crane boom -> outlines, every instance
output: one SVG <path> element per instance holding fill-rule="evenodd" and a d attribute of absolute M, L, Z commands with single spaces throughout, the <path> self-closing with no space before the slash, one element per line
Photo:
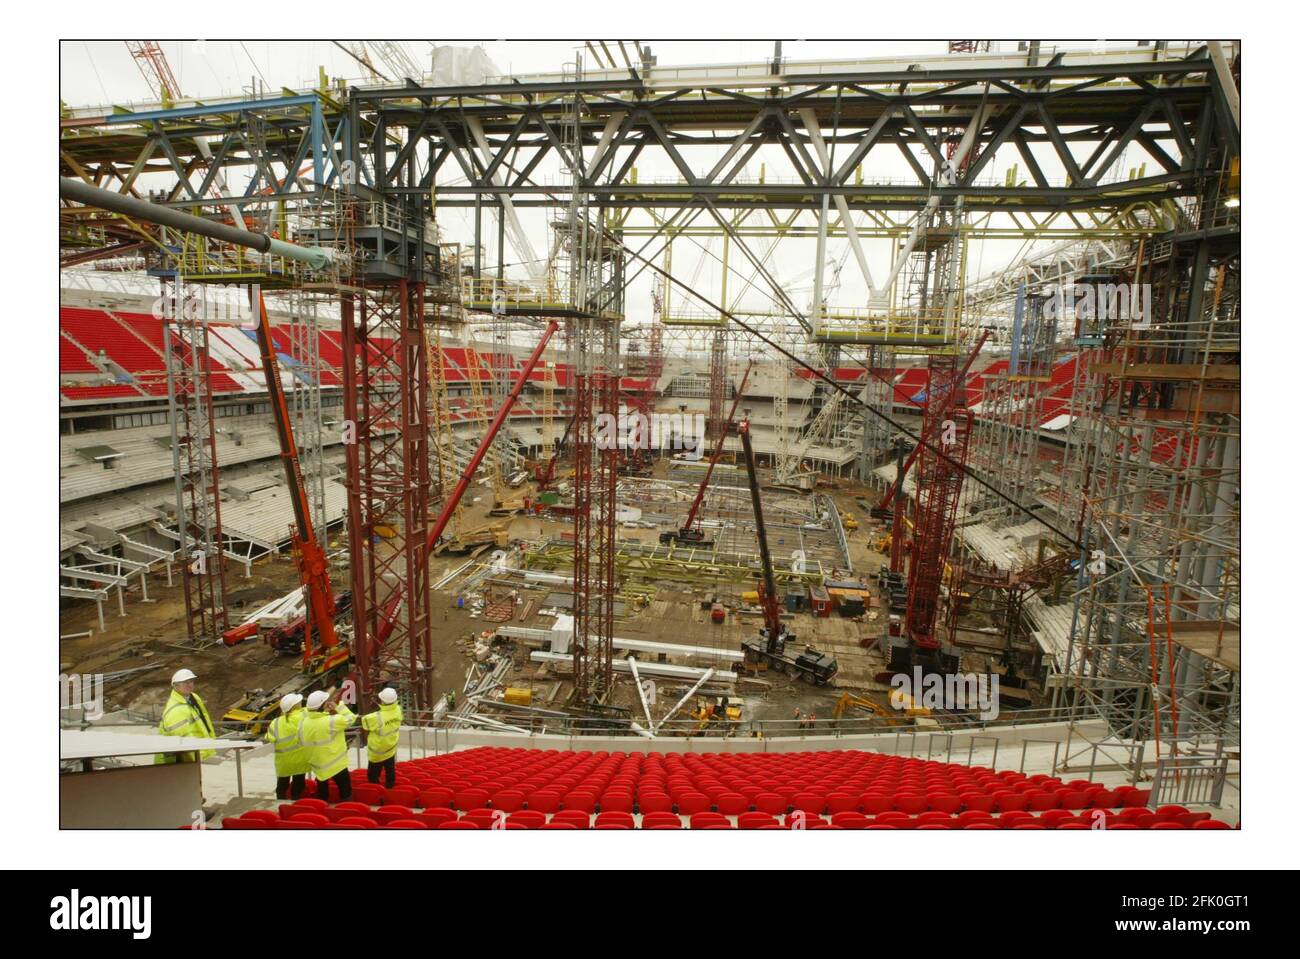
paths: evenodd
<path fill-rule="evenodd" d="M 765 635 L 767 652 L 779 655 L 783 649 L 785 637 L 775 583 L 773 567 L 767 539 L 762 507 L 761 493 L 750 435 L 750 425 L 747 419 L 739 424 L 737 430 L 741 438 L 747 470 L 762 570 L 762 580 L 760 586 L 760 604 L 763 610 Z"/>
<path fill-rule="evenodd" d="M 682 526 L 676 533 L 667 532 L 660 535 L 661 542 L 670 542 L 674 539 L 690 543 L 701 543 L 704 535 L 693 528 L 708 485 L 715 467 L 722 455 L 726 435 L 730 428 L 740 401 L 744 393 L 753 364 L 752 359 L 747 365 L 740 384 L 723 427 L 716 439 L 714 450 L 686 518 Z"/>
<path fill-rule="evenodd" d="M 307 606 L 308 618 L 303 638 L 303 661 L 306 666 L 312 657 L 312 627 L 319 634 L 321 649 L 328 650 L 337 645 L 334 621 L 336 606 L 325 553 L 314 532 L 296 444 L 270 330 L 269 315 L 260 290 L 257 294 L 258 321 L 257 338 L 269 400 L 280 448 L 280 458 L 284 469 L 295 521 L 291 531 L 291 539 Z"/>

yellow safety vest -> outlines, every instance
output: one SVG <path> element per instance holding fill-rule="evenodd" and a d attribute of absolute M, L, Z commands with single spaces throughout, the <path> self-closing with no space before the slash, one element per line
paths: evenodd
<path fill-rule="evenodd" d="M 194 706 L 182 695 L 173 688 L 164 708 L 157 731 L 162 735 L 205 739 L 216 738 L 215 730 L 205 705 L 197 694 L 192 694 Z M 162 753 L 155 756 L 154 764 L 197 761 L 193 751 L 173 753 Z M 197 759 L 207 758 L 215 754 L 215 750 L 201 750 Z"/>
<path fill-rule="evenodd" d="M 270 723 L 264 739 L 275 744 L 275 769 L 277 777 L 287 777 L 305 774 L 311 769 L 310 755 L 302 740 L 302 726 L 306 712 L 301 708 L 296 708 L 287 715 L 281 715 Z"/>
<path fill-rule="evenodd" d="M 368 758 L 371 763 L 379 763 L 395 756 L 400 738 L 400 728 L 403 718 L 402 710 L 399 703 L 380 705 L 378 711 L 362 716 L 362 725 L 368 734 L 367 744 Z"/>
<path fill-rule="evenodd" d="M 334 714 L 317 711 L 308 711 L 303 719 L 301 729 L 302 742 L 308 753 L 311 769 L 317 781 L 328 779 L 349 768 L 345 730 L 355 722 L 357 716 L 341 703 Z"/>

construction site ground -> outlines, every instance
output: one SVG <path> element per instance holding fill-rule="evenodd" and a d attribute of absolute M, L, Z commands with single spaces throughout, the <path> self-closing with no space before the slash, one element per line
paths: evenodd
<path fill-rule="evenodd" d="M 144 713 L 156 711 L 166 699 L 170 673 L 184 665 L 200 676 L 198 689 L 216 715 L 252 689 L 270 689 L 293 676 L 300 669 L 296 657 L 277 655 L 263 643 L 252 639 L 231 648 L 220 644 L 200 650 L 182 648 L 186 636 L 184 598 L 177 569 L 170 588 L 162 571 L 150 577 L 148 603 L 142 602 L 137 581 L 126 593 L 126 616 L 119 616 L 114 602 L 104 604 L 105 629 L 101 632 L 93 603 L 70 603 L 61 611 L 60 634 L 66 636 L 91 631 L 93 635 L 60 640 L 60 672 L 86 675 L 153 667 L 124 677 L 105 688 L 109 706 Z M 875 604 L 861 622 L 836 616 L 817 618 L 803 612 L 786 616 L 799 643 L 808 643 L 838 659 L 839 673 L 828 687 L 819 688 L 777 673 L 739 680 L 735 694 L 745 699 L 745 719 L 789 720 L 795 709 L 827 718 L 844 689 L 884 701 L 883 687 L 871 680 L 883 665 L 879 654 L 863 649 L 861 639 L 881 632 L 883 612 Z M 616 636 L 739 651 L 742 640 L 756 633 L 762 619 L 755 608 L 742 603 L 740 594 L 754 584 L 660 583 L 649 606 L 629 609 L 615 624 Z M 497 626 L 483 619 L 458 586 L 459 578 L 432 595 L 434 696 L 453 691 L 460 696 L 473 656 L 474 641 Z M 255 561 L 248 579 L 236 565 L 227 574 L 227 600 L 231 626 L 241 621 L 244 614 L 298 586 L 293 558 L 286 552 Z M 870 546 L 876 532 L 855 499 L 865 491 L 859 486 L 842 482 L 830 493 L 842 511 L 854 516 L 860 527 L 846 534 L 855 576 L 869 582 L 884 558 Z M 564 672 L 530 663 L 524 648 L 516 651 L 513 684 L 533 688 L 536 705 L 563 704 L 572 690 Z M 571 532 L 571 524 L 529 516 L 505 518 L 512 540 L 534 541 Z M 545 590 L 522 591 L 512 624 L 547 629 L 555 620 L 538 613 Z M 490 522 L 491 487 L 476 483 L 464 503 L 462 521 L 469 526 Z M 432 583 L 472 559 L 483 559 L 488 550 L 476 557 L 439 555 L 429 562 Z M 641 708 L 630 680 L 621 676 L 610 702 L 640 716 Z M 716 598 L 729 607 L 725 624 L 713 624 L 706 604 Z M 659 530 L 619 530 L 630 537 L 654 541 Z M 345 571 L 335 568 L 335 591 L 347 588 Z M 669 698 L 684 684 L 661 684 L 660 697 Z M 713 663 L 693 659 L 690 664 L 734 668 L 721 659 Z M 331 554 L 344 546 L 337 531 L 331 541 Z M 528 608 L 526 621 L 517 617 Z"/>

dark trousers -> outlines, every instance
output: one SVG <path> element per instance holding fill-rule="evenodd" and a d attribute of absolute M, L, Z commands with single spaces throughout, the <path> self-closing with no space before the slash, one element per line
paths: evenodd
<path fill-rule="evenodd" d="M 396 755 L 380 762 L 369 761 L 367 771 L 367 778 L 370 783 L 379 783 L 381 770 L 384 775 L 384 784 L 386 788 L 394 787 L 396 780 L 396 772 L 395 767 Z"/>
<path fill-rule="evenodd" d="M 328 780 L 317 780 L 317 797 L 329 803 L 329 783 L 334 783 L 337 789 L 340 802 L 350 800 L 352 793 L 352 785 L 349 770 L 345 768 Z"/>
<path fill-rule="evenodd" d="M 306 791 L 306 773 L 289 776 L 277 777 L 276 788 L 276 795 L 278 799 L 288 799 L 296 800 L 302 797 Z"/>

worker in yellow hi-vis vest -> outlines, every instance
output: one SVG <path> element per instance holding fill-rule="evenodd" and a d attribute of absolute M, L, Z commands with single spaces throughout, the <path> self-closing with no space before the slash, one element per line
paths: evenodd
<path fill-rule="evenodd" d="M 280 715 L 270 722 L 264 738 L 275 745 L 274 757 L 277 780 L 276 789 L 276 798 L 297 800 L 306 793 L 306 774 L 311 768 L 310 754 L 302 740 L 301 729 L 306 713 L 302 707 L 303 697 L 297 693 L 289 693 L 280 700 Z"/>
<path fill-rule="evenodd" d="M 301 731 L 303 743 L 309 753 L 311 768 L 317 784 L 317 797 L 329 802 L 329 783 L 334 782 L 341 802 L 350 799 L 352 792 L 348 763 L 346 729 L 355 723 L 357 717 L 343 704 L 332 700 L 328 692 L 319 690 L 311 693 L 307 701 L 307 711 L 302 723 Z"/>
<path fill-rule="evenodd" d="M 403 715 L 395 689 L 385 688 L 378 693 L 379 709 L 362 717 L 361 724 L 367 735 L 368 768 L 367 775 L 369 783 L 378 783 L 382 770 L 385 788 L 392 788 L 396 781 L 396 757 Z"/>
<path fill-rule="evenodd" d="M 171 691 L 158 726 L 158 731 L 161 735 L 205 739 L 216 738 L 215 730 L 205 705 L 200 697 L 194 692 L 196 676 L 190 669 L 182 668 L 172 675 Z M 164 764 L 180 762 L 195 762 L 214 755 L 214 750 L 202 750 L 196 755 L 195 751 L 160 753 L 155 756 L 154 764 Z"/>

